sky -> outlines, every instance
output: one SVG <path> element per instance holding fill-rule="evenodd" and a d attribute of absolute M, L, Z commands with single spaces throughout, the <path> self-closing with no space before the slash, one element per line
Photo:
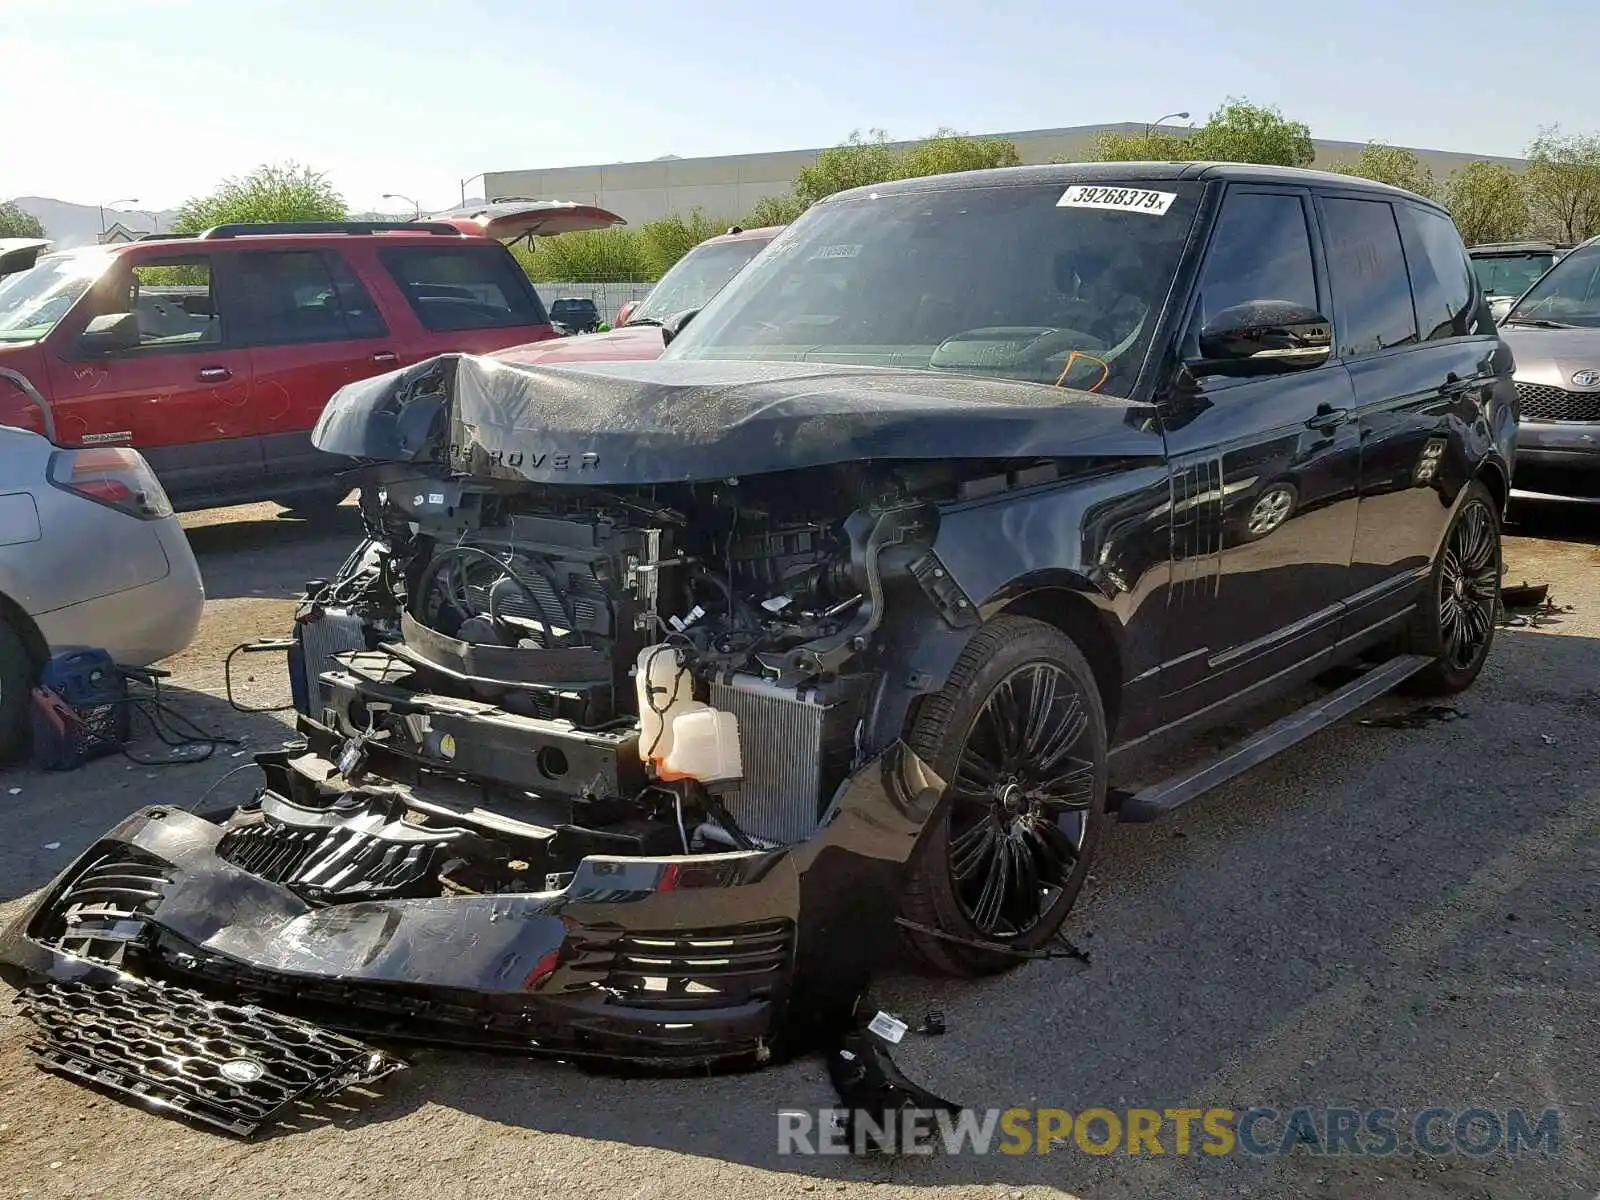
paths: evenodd
<path fill-rule="evenodd" d="M 1277 106 L 1321 137 L 1515 156 L 1542 125 L 1559 124 L 1567 132 L 1600 130 L 1594 81 L 1600 5 L 1568 0 L 1345 0 L 1306 8 L 1152 0 L 1097 4 L 1003 0 L 813 0 L 783 5 L 725 0 L 553 2 L 480 0 L 0 0 L 0 197 L 39 195 L 90 204 L 137 197 L 139 209 L 165 209 L 263 163 L 293 160 L 326 172 L 354 211 L 409 209 L 383 192 L 413 197 L 426 212 L 457 202 L 462 178 L 500 170 L 819 147 L 872 127 L 906 139 L 946 126 L 976 134 L 1161 117 L 1185 109 L 1199 122 L 1230 94 Z"/>

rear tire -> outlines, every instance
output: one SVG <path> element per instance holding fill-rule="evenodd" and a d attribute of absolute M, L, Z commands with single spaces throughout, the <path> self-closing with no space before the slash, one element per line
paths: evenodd
<path fill-rule="evenodd" d="M 36 666 L 23 640 L 9 623 L 0 619 L 0 762 L 12 762 L 26 750 L 29 736 L 28 720 L 31 700 L 31 690 L 36 680 Z"/>
<path fill-rule="evenodd" d="M 1033 619 L 1002 615 L 981 628 L 969 641 L 943 689 L 920 702 L 905 740 L 947 783 L 950 796 L 942 817 L 925 830 L 913 860 L 902 907 L 906 920 L 938 930 L 949 938 L 907 931 L 913 952 L 934 971 L 959 976 L 994 974 L 1019 965 L 1024 957 L 949 940 L 996 942 L 1021 950 L 1038 949 L 1054 937 L 1085 883 L 1093 851 L 1107 824 L 1107 732 L 1101 696 L 1091 669 L 1073 641 L 1054 627 Z"/>
<path fill-rule="evenodd" d="M 1422 695 L 1443 696 L 1460 692 L 1474 683 L 1491 649 L 1500 612 L 1501 558 L 1501 527 L 1493 496 L 1481 481 L 1473 481 L 1450 523 L 1408 631 L 1407 646 L 1409 652 L 1428 655 L 1435 661 L 1408 681 L 1403 690 Z"/>

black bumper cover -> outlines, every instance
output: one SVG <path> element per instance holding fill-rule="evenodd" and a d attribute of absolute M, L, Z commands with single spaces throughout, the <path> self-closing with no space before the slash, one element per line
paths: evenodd
<path fill-rule="evenodd" d="M 314 908 L 287 889 L 245 872 L 217 855 L 220 826 L 171 807 L 145 808 L 120 824 L 63 872 L 0 936 L 0 975 L 19 986 L 137 987 L 142 979 L 231 1001 L 242 997 L 273 1011 L 366 1036 L 486 1046 L 605 1063 L 691 1068 L 760 1063 L 827 1046 L 847 1030 L 871 972 L 892 953 L 898 902 L 907 862 L 944 789 L 942 781 L 903 744 L 897 744 L 846 780 L 812 840 L 779 850 L 658 858 L 590 856 L 561 892 L 368 901 Z"/>

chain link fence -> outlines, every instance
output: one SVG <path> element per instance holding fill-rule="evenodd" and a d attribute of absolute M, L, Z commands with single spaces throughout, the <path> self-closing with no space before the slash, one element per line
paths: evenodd
<path fill-rule="evenodd" d="M 547 310 L 554 300 L 566 298 L 593 300 L 602 320 L 610 323 L 615 322 L 618 310 L 626 302 L 642 300 L 654 286 L 653 281 L 588 283 L 584 282 L 547 282 L 533 284 Z"/>

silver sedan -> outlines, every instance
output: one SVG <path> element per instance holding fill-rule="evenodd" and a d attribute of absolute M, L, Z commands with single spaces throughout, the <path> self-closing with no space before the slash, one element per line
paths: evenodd
<path fill-rule="evenodd" d="M 139 452 L 125 447 L 62 448 L 33 432 L 0 425 L 0 759 L 14 756 L 24 741 L 33 681 L 48 655 L 67 650 L 103 647 L 122 665 L 143 666 L 184 649 L 195 636 L 205 595 L 198 565 L 163 489 Z M 18 386 L 30 392 L 26 379 L 1 371 L 0 389 Z"/>

